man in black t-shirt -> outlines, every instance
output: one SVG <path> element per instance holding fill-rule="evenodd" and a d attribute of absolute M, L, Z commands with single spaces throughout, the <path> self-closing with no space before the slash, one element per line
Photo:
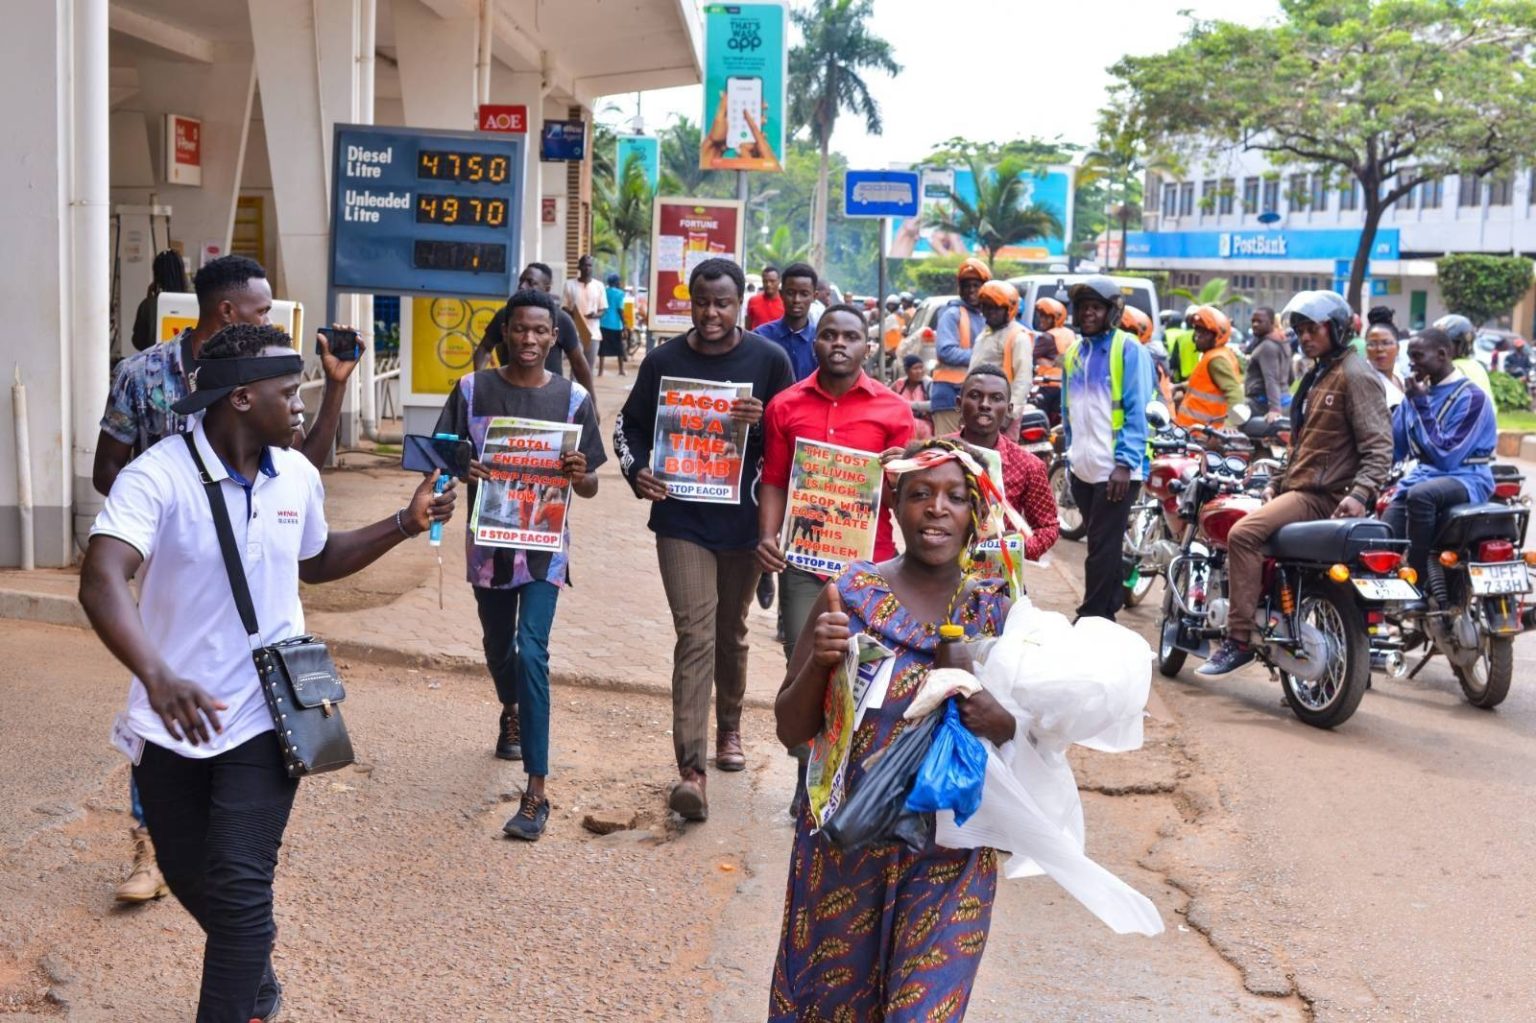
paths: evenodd
<path fill-rule="evenodd" d="M 746 283 L 740 266 L 719 258 L 702 261 L 689 276 L 693 329 L 654 349 L 640 365 L 636 382 L 617 420 L 613 440 L 623 474 L 638 497 L 652 502 L 649 526 L 656 535 L 660 571 L 677 632 L 673 667 L 674 743 L 680 779 L 670 794 L 669 806 L 688 820 L 706 820 L 705 771 L 711 681 L 716 693 L 716 767 L 734 772 L 746 767 L 740 739 L 740 720 L 747 675 L 748 638 L 746 618 L 759 573 L 754 552 L 757 540 L 757 493 L 763 453 L 762 413 L 768 401 L 795 382 L 789 359 L 779 346 L 737 326 Z M 660 385 L 663 376 L 751 385 L 751 395 L 731 404 L 729 419 L 747 427 L 739 499 L 733 504 L 705 503 L 672 495 L 651 469 Z"/>
<path fill-rule="evenodd" d="M 595 392 L 589 363 L 585 356 L 575 324 L 568 313 L 560 309 L 557 318 L 557 335 L 546 359 L 545 368 L 557 376 L 562 375 L 562 352 L 570 362 L 572 378 L 586 390 L 595 404 Z M 501 344 L 507 313 L 504 306 L 491 320 L 475 351 L 473 365 L 475 370 L 485 369 L 489 364 L 490 356 Z M 519 277 L 518 290 L 531 289 L 551 294 L 553 281 L 552 268 L 541 262 L 530 262 Z M 500 365 L 508 365 L 504 353 L 497 353 Z"/>

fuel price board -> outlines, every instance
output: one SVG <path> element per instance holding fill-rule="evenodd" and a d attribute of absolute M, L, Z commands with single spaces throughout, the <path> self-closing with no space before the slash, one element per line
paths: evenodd
<path fill-rule="evenodd" d="M 520 252 L 524 139 L 516 136 L 404 129 L 378 126 L 336 125 L 334 137 L 331 251 L 331 287 L 344 291 L 505 297 L 512 292 Z"/>

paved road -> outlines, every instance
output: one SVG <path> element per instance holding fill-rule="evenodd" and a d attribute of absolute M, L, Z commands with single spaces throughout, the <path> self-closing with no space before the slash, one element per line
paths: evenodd
<path fill-rule="evenodd" d="M 1536 839 L 1536 816 L 1530 809 L 1536 773 L 1536 638 L 1517 640 L 1514 690 L 1504 705 L 1491 713 L 1466 706 L 1451 671 L 1437 660 L 1411 682 L 1378 678 L 1353 719 L 1331 734 L 1304 726 L 1283 706 L 1279 686 L 1254 667 L 1225 680 L 1202 680 L 1192 659 L 1178 680 L 1159 683 L 1158 690 L 1181 726 L 1180 737 L 1194 773 L 1182 790 L 1198 823 L 1164 839 L 1148 861 L 1194 897 L 1189 916 L 1242 971 L 1248 990 L 1260 993 L 1298 992 L 1320 1020 L 1529 1020 L 1536 1000 L 1536 883 L 1524 860 Z M 1161 582 L 1143 606 L 1121 617 L 1152 639 Z M 1080 572 L 1082 545 L 1062 544 L 1056 557 Z"/>

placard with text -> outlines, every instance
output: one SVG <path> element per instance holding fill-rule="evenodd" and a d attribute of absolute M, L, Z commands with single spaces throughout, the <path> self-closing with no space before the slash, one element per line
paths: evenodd
<path fill-rule="evenodd" d="M 786 561 L 799 569 L 828 577 L 839 574 L 852 561 L 872 558 L 880 506 L 883 472 L 879 455 L 797 437 L 793 458 L 781 546 Z"/>
<path fill-rule="evenodd" d="M 655 200 L 653 215 L 648 325 L 653 332 L 685 332 L 693 326 L 691 296 L 688 284 L 692 271 L 701 262 L 715 256 L 743 263 L 743 204 L 738 200 L 702 199 L 661 197 Z"/>
<path fill-rule="evenodd" d="M 747 426 L 732 419 L 729 410 L 736 399 L 751 397 L 751 384 L 663 376 L 659 387 L 651 468 L 654 475 L 667 485 L 669 497 L 705 503 L 737 504 L 740 500 L 747 432 Z"/>
<path fill-rule="evenodd" d="M 476 545 L 542 551 L 559 551 L 564 543 L 566 516 L 571 495 L 570 479 L 560 468 L 563 456 L 577 449 L 581 425 L 498 416 L 490 421 L 479 460 L 487 466 L 492 478 L 478 483 L 469 527 Z"/>

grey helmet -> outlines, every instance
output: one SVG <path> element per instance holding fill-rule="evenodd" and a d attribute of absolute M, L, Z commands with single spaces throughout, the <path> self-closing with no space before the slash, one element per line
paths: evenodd
<path fill-rule="evenodd" d="M 1125 304 L 1125 296 L 1119 283 L 1112 278 L 1105 275 L 1093 275 L 1072 285 L 1068 292 L 1068 297 L 1075 307 L 1080 299 L 1086 297 L 1097 298 L 1109 307 L 1106 322 L 1107 329 L 1113 329 L 1119 326 L 1123 317 Z"/>
<path fill-rule="evenodd" d="M 1281 314 L 1281 320 L 1288 327 L 1299 332 L 1297 320 L 1328 324 L 1334 348 L 1342 347 L 1350 341 L 1353 335 L 1353 312 L 1344 297 L 1335 291 L 1316 290 L 1299 292 L 1286 304 Z"/>
<path fill-rule="evenodd" d="M 1476 328 L 1467 317 L 1457 314 L 1449 314 L 1434 321 L 1433 327 L 1443 331 L 1448 335 L 1454 346 L 1457 357 L 1463 357 L 1471 353 L 1472 347 L 1476 334 Z"/>

